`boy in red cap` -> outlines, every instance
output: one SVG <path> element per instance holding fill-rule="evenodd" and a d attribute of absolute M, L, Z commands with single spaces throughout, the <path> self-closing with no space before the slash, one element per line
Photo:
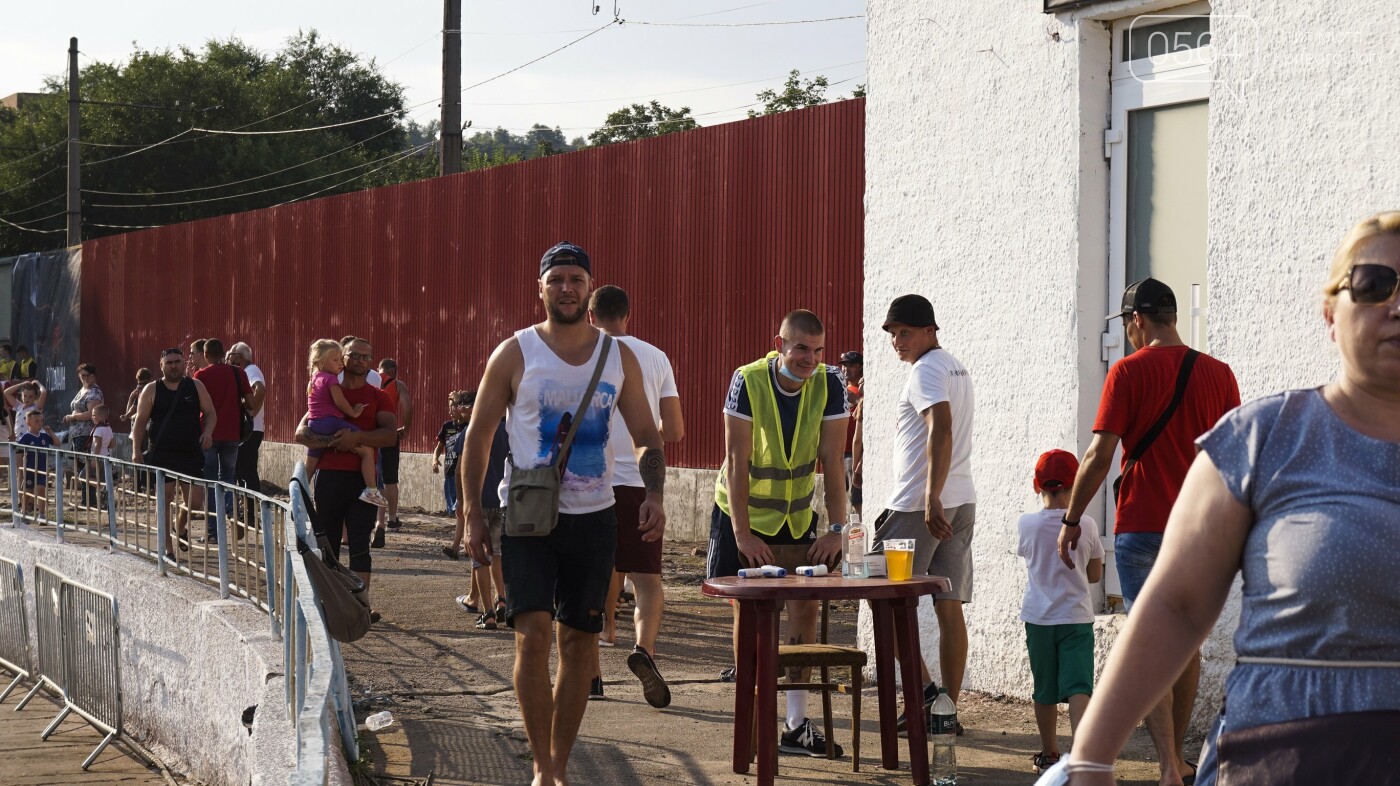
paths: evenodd
<path fill-rule="evenodd" d="M 1074 454 L 1061 450 L 1052 450 L 1042 454 L 1036 462 L 1033 485 L 1042 498 L 1043 509 L 1020 516 L 1017 555 L 1025 559 L 1029 577 L 1021 610 L 1034 683 L 1035 717 L 1041 739 L 1041 751 L 1032 758 L 1038 772 L 1043 772 L 1060 759 L 1056 733 L 1058 703 L 1068 702 L 1072 732 L 1076 729 L 1092 694 L 1094 661 L 1093 611 L 1089 585 L 1101 580 L 1104 552 L 1095 521 L 1084 515 L 1080 547 L 1071 553 L 1076 564 L 1072 570 L 1061 561 L 1057 543 L 1061 516 L 1067 507 L 1079 464 Z"/>

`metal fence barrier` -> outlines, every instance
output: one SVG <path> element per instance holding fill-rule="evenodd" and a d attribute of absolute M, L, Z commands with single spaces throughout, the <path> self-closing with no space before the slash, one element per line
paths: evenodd
<path fill-rule="evenodd" d="M 62 647 L 65 707 L 40 736 L 46 740 L 70 713 L 76 713 L 107 735 L 83 762 L 82 769 L 87 770 L 96 758 L 122 732 L 122 711 L 119 626 L 117 600 L 110 595 L 65 578 L 61 586 Z"/>
<path fill-rule="evenodd" d="M 4 701 L 20 682 L 30 678 L 32 670 L 22 567 L 16 562 L 0 557 L 0 666 L 16 675 L 0 695 L 0 702 Z"/>
<path fill-rule="evenodd" d="M 38 651 L 34 676 L 38 678 L 31 689 L 16 707 L 16 711 L 22 710 L 39 690 L 46 685 L 57 695 L 62 695 L 63 685 L 61 598 L 63 576 L 42 565 L 35 565 L 35 623 Z"/>
<path fill-rule="evenodd" d="M 298 534 L 311 543 L 308 511 L 299 499 L 279 500 L 248 489 L 121 460 L 53 448 L 37 448 L 7 443 L 0 454 L 8 457 L 9 500 L 14 524 L 52 531 L 57 542 L 65 542 L 65 534 L 91 542 L 96 538 L 111 550 L 132 553 L 154 562 L 159 575 L 178 573 L 215 587 L 221 598 L 243 597 L 268 614 L 271 633 L 285 639 L 284 658 L 290 717 L 297 731 L 296 769 L 288 781 L 295 784 L 325 784 L 333 718 L 337 723 L 348 761 L 359 759 L 353 710 L 339 645 L 327 635 L 318 600 L 296 549 Z M 61 578 L 39 565 L 36 575 L 36 623 L 40 650 L 36 673 L 40 681 L 16 709 L 20 709 L 44 683 L 62 694 L 62 652 L 58 635 Z M 82 706 L 97 717 L 83 716 L 100 727 L 106 717 L 110 736 L 120 717 Z M 296 478 L 305 483 L 304 467 L 297 465 Z"/>

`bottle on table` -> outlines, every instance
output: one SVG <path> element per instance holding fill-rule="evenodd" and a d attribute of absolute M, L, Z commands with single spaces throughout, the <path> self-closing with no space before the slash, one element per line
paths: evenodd
<path fill-rule="evenodd" d="M 861 522 L 859 513 L 851 512 L 844 532 L 846 543 L 843 555 L 843 576 L 847 578 L 862 579 L 869 577 L 869 570 L 865 558 L 866 549 L 865 538 L 865 530 Z"/>
<path fill-rule="evenodd" d="M 957 719 L 956 708 L 945 688 L 939 688 L 938 695 L 930 709 L 931 722 L 928 732 L 933 737 L 931 770 L 930 777 L 933 786 L 955 786 L 957 781 L 956 742 Z"/>

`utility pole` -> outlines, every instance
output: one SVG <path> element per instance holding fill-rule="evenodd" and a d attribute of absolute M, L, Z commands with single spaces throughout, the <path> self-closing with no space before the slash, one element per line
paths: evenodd
<path fill-rule="evenodd" d="M 444 0 L 442 104 L 440 126 L 440 175 L 461 173 L 462 126 L 461 113 L 461 34 L 462 0 Z"/>
<path fill-rule="evenodd" d="M 67 180 L 66 246 L 81 245 L 81 208 L 79 127 L 78 40 L 75 36 L 70 38 L 69 59 Z"/>

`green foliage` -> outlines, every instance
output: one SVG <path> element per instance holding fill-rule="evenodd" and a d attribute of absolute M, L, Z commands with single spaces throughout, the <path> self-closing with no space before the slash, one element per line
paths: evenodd
<path fill-rule="evenodd" d="M 404 124 L 404 89 L 379 73 L 373 64 L 309 31 L 296 34 L 276 54 L 266 55 L 236 39 L 208 41 L 201 49 L 135 50 L 125 62 L 95 62 L 80 71 L 81 96 L 83 100 L 167 107 L 174 111 L 88 103 L 81 107 L 83 214 L 85 239 L 125 230 L 97 225 L 162 225 L 270 206 L 319 192 L 328 195 L 435 174 L 436 162 L 430 145 L 424 155 L 396 157 L 431 139 L 431 129 Z M 48 79 L 42 94 L 16 112 L 0 112 L 0 217 L 33 229 L 62 229 L 63 215 L 35 221 L 65 208 L 66 144 L 32 156 L 28 152 L 63 142 L 67 134 L 66 81 L 57 75 Z M 62 246 L 63 234 L 36 234 L 0 224 L 0 256 Z M 209 135 L 189 128 L 264 131 L 329 125 L 371 116 L 375 119 L 316 132 L 250 136 Z M 143 151 L 139 148 L 173 137 L 174 141 Z"/>
<path fill-rule="evenodd" d="M 858 84 L 852 93 L 851 98 L 858 98 L 866 96 L 866 84 Z"/>
<path fill-rule="evenodd" d="M 826 103 L 825 93 L 830 83 L 824 75 L 805 81 L 801 79 L 799 70 L 793 69 L 790 73 L 781 92 L 766 89 L 756 94 L 756 99 L 764 105 L 762 113 L 750 109 L 747 114 L 750 118 L 782 112 Z"/>
<path fill-rule="evenodd" d="M 664 134 L 695 129 L 700 127 L 691 115 L 690 107 L 683 107 L 677 110 L 664 106 L 654 100 L 647 104 L 633 104 L 610 113 L 604 121 L 604 127 L 598 129 L 588 136 L 592 145 L 603 145 L 658 136 Z"/>

